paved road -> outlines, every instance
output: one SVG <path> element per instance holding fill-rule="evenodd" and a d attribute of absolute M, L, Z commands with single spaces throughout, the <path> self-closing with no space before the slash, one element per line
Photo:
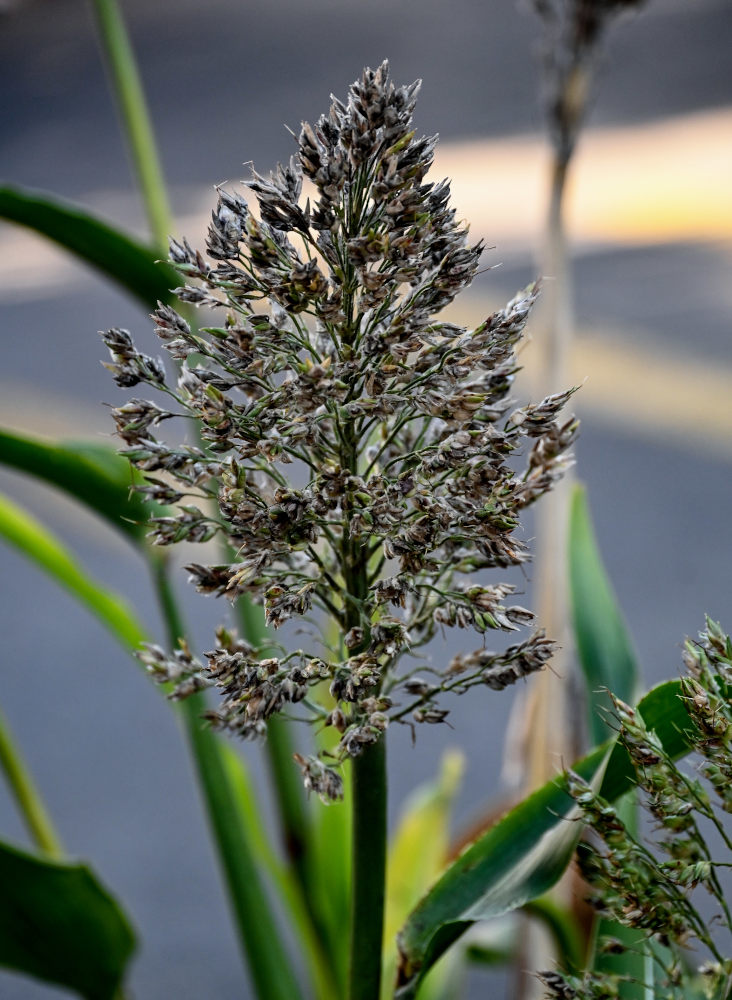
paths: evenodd
<path fill-rule="evenodd" d="M 236 951 L 179 736 L 167 708 L 94 623 L 15 554 L 4 550 L 0 630 L 3 637 L 2 703 L 29 757 L 70 849 L 90 858 L 128 904 L 145 941 L 132 981 L 139 1000 L 242 997 Z M 125 3 L 138 47 L 178 211 L 188 212 L 192 190 L 239 174 L 241 161 L 252 158 L 263 168 L 290 151 L 283 126 L 320 113 L 331 90 L 340 94 L 363 65 L 389 55 L 398 78 L 425 77 L 418 124 L 449 139 L 520 132 L 537 128 L 534 22 L 511 3 L 372 1 L 369 6 L 332 0 L 195 3 L 191 0 Z M 580 475 L 589 485 L 599 536 L 650 683 L 676 673 L 682 635 L 699 628 L 704 610 L 732 624 L 729 508 L 732 495 L 729 462 L 717 450 L 589 418 L 578 450 Z M 129 172 L 84 5 L 74 0 L 23 3 L 0 21 L 0 170 L 2 177 L 98 204 L 108 192 L 109 215 L 128 217 Z M 0 420 L 50 433 L 101 433 L 108 425 L 98 401 L 116 396 L 99 364 L 94 331 L 112 324 L 147 328 L 144 317 L 114 292 L 86 274 L 69 287 L 34 297 L 32 276 L 21 293 L 0 288 L 4 366 L 0 378 Z M 577 261 L 578 313 L 582 325 L 630 327 L 661 357 L 712 358 L 715 365 L 730 366 L 729 246 L 675 245 L 594 250 Z M 657 116 L 732 103 L 728 54 L 732 31 L 732 8 L 726 0 L 660 0 L 613 32 L 593 119 L 595 124 L 650 120 Z M 443 748 L 460 743 L 471 756 L 458 814 L 465 820 L 498 788 L 503 722 L 511 696 L 488 695 L 456 705 L 456 730 L 432 729 L 412 748 L 406 731 L 393 736 L 393 811 L 416 781 L 433 773 Z M 0 486 L 53 525 L 95 574 L 128 595 L 155 629 L 155 607 L 134 558 L 100 526 L 83 521 L 72 507 L 29 481 L 2 474 Z M 534 272 L 528 256 L 488 276 L 490 296 L 508 295 Z M 42 1000 L 59 992 L 0 974 L 0 995 L 9 1000 Z M 222 608 L 187 596 L 189 617 L 205 638 Z M 1 796 L 2 833 L 21 837 L 8 802 Z M 477 976 L 471 996 L 483 996 L 484 979 Z"/>

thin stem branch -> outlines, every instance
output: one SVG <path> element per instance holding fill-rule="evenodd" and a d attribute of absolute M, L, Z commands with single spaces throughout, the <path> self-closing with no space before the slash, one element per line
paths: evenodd
<path fill-rule="evenodd" d="M 0 767 L 7 781 L 8 786 L 31 837 L 38 848 L 52 858 L 59 859 L 65 855 L 60 838 L 52 823 L 40 793 L 20 752 L 14 741 L 7 722 L 0 712 Z"/>
<path fill-rule="evenodd" d="M 293 750 L 286 724 L 274 717 L 268 721 L 266 749 L 269 767 L 274 786 L 276 806 L 278 812 L 284 847 L 302 891 L 307 897 L 306 842 L 309 829 L 309 822 L 306 810 L 303 789 L 292 760 Z M 262 655 L 266 656 L 267 631 L 261 610 L 249 601 L 241 599 L 237 607 L 244 634 L 248 641 L 257 646 L 266 645 Z"/>
<path fill-rule="evenodd" d="M 220 864 L 224 875 L 242 947 L 258 997 L 262 1000 L 296 1000 L 302 996 L 298 981 L 280 939 L 279 933 L 261 878 L 256 856 L 241 824 L 239 810 L 218 740 L 213 731 L 202 724 L 201 715 L 204 704 L 202 694 L 180 702 L 184 723 Z M 153 580 L 168 634 L 168 642 L 173 649 L 186 634 L 170 580 L 166 561 L 159 558 L 151 561 Z"/>
<path fill-rule="evenodd" d="M 132 160 L 155 244 L 162 249 L 166 248 L 171 228 L 171 213 L 162 170 L 140 75 L 122 15 L 116 0 L 92 0 L 92 6 L 98 25 L 98 31 L 109 73 L 112 79 L 112 89 L 117 99 Z"/>

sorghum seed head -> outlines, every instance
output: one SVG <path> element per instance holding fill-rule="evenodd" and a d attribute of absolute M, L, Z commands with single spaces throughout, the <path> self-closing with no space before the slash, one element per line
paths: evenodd
<path fill-rule="evenodd" d="M 259 663 L 259 651 L 220 645 L 191 676 L 219 686 L 224 700 L 211 723 L 245 737 L 257 736 L 273 714 L 300 706 L 320 726 L 325 718 L 341 733 L 338 756 L 356 754 L 380 738 L 390 719 L 443 723 L 448 713 L 436 703 L 442 690 L 464 691 L 478 683 L 498 690 L 544 667 L 554 648 L 541 632 L 499 654 L 481 651 L 457 658 L 429 684 L 398 675 L 399 661 L 430 641 L 440 626 L 515 631 L 533 622 L 532 613 L 505 601 L 514 587 L 476 580 L 474 573 L 522 564 L 529 554 L 517 535 L 522 511 L 550 489 L 566 468 L 577 425 L 560 414 L 573 389 L 517 409 L 510 396 L 518 366 L 514 354 L 539 288 L 534 283 L 473 329 L 437 317 L 475 277 L 483 248 L 455 216 L 448 181 L 428 181 L 436 139 L 417 135 L 411 121 L 419 85 L 395 86 L 386 63 L 356 80 L 345 103 L 334 99 L 328 114 L 301 129 L 294 158 L 267 177 L 254 173 L 248 185 L 259 209 L 251 212 L 241 194 L 219 190 L 208 233 L 206 257 L 183 240 L 171 241 L 170 259 L 187 281 L 178 294 L 185 304 L 219 309 L 220 324 L 195 331 L 187 318 L 162 303 L 154 313 L 156 334 L 181 371 L 168 383 L 162 363 L 138 353 L 125 330 L 105 334 L 117 383 L 165 389 L 178 415 L 194 419 L 199 443 L 170 447 L 154 439 L 151 430 L 174 415 L 140 399 L 117 409 L 115 417 L 130 460 L 145 473 L 159 472 L 167 478 L 150 480 L 148 490 L 179 505 L 177 513 L 153 519 L 153 543 L 203 542 L 219 535 L 237 553 L 232 563 L 187 566 L 198 590 L 239 600 L 245 595 L 261 605 L 275 630 L 294 617 L 326 613 L 337 626 L 339 648 L 327 659 L 304 649 Z M 300 758 L 305 781 L 328 797 L 336 781 L 324 764 Z M 319 708 L 308 696 L 325 680 L 338 705 Z M 172 679 L 167 660 L 148 654 L 150 669 Z"/>

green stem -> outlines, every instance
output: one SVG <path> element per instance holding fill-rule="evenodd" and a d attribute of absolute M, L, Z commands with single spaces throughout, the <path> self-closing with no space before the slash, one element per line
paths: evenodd
<path fill-rule="evenodd" d="M 293 761 L 293 749 L 286 720 L 274 716 L 268 721 L 266 750 L 270 773 L 274 784 L 276 803 L 286 852 L 301 887 L 307 894 L 306 861 L 306 846 L 308 823 L 304 799 L 302 782 Z"/>
<path fill-rule="evenodd" d="M 306 898 L 308 894 L 306 867 L 306 840 L 309 826 L 302 785 L 293 762 L 293 750 L 286 722 L 274 716 L 268 721 L 266 749 L 269 767 L 274 785 L 276 802 L 285 849 Z M 261 609 L 245 599 L 238 602 L 238 610 L 245 638 L 254 645 L 266 643 L 268 635 Z"/>
<path fill-rule="evenodd" d="M 365 747 L 362 754 L 352 759 L 352 877 L 349 1000 L 379 1000 L 380 994 L 384 920 L 387 842 L 387 794 L 386 743 L 383 735 L 377 743 Z M 344 582 L 345 629 L 364 625 L 361 609 L 368 593 L 368 547 L 351 537 L 350 528 L 352 501 L 348 494 L 342 503 L 345 521 L 340 554 L 341 571 Z M 341 449 L 341 465 L 354 475 L 358 473 L 359 453 L 354 421 L 350 418 L 344 421 L 340 435 Z M 367 648 L 370 642 L 370 630 L 366 628 L 362 644 L 351 652 L 355 654 Z M 345 311 L 349 321 L 347 329 L 351 329 L 352 301 Z M 350 339 L 344 335 L 344 343 L 350 344 Z"/>
<path fill-rule="evenodd" d="M 121 115 L 131 156 L 155 243 L 162 249 L 166 249 L 171 227 L 171 212 L 156 144 L 139 72 L 122 15 L 116 0 L 92 0 L 92 5 L 97 21 L 100 39 Z"/>
<path fill-rule="evenodd" d="M 312 826 L 306 807 L 303 786 L 293 760 L 293 747 L 287 721 L 274 715 L 267 724 L 266 756 L 274 790 L 275 802 L 284 849 L 296 881 L 303 908 L 309 920 L 319 948 L 328 953 L 328 930 L 322 913 L 317 905 L 318 895 L 313 885 L 309 855 L 312 850 Z M 247 599 L 240 599 L 237 606 L 244 636 L 253 646 L 266 643 L 268 634 L 261 609 Z"/>
<path fill-rule="evenodd" d="M 352 761 L 353 833 L 353 876 L 349 1000 L 378 1000 L 380 993 L 385 891 L 387 825 L 386 794 L 387 785 L 385 736 L 377 743 L 368 747 Z"/>
<path fill-rule="evenodd" d="M 279 934 L 260 875 L 255 855 L 242 827 L 238 805 L 220 752 L 218 740 L 213 731 L 201 724 L 201 713 L 205 703 L 200 695 L 181 702 L 181 711 L 212 833 L 225 879 L 239 934 L 240 941 L 258 997 L 262 1000 L 297 1000 L 302 994 L 289 959 L 281 943 Z M 185 632 L 164 559 L 153 559 L 151 566 L 157 593 L 167 630 L 169 643 L 174 647 Z"/>
<path fill-rule="evenodd" d="M 279 995 L 273 983 L 291 980 L 290 997 L 299 995 L 286 955 L 281 952 L 275 926 L 251 855 L 245 852 L 234 800 L 213 733 L 201 726 L 199 715 L 200 697 L 183 702 L 182 710 L 195 763 L 244 948 L 254 980 L 262 997 Z M 117 0 L 92 0 L 104 52 L 121 112 L 124 126 L 151 230 L 156 243 L 164 249 L 172 226 L 171 211 L 139 71 Z M 293 788 L 296 776 L 291 760 L 292 752 L 283 725 L 276 724 L 269 727 L 268 753 L 277 791 L 277 799 L 288 848 L 300 877 L 304 862 L 304 851 L 300 842 L 306 819 L 301 786 Z M 161 559 L 151 565 L 158 595 L 172 645 L 184 634 L 181 620 L 164 563 Z M 250 641 L 255 641 L 256 629 L 245 622 L 245 632 Z"/>
<path fill-rule="evenodd" d="M 31 836 L 38 848 L 53 859 L 61 859 L 65 854 L 60 840 L 30 773 L 14 741 L 7 722 L 0 712 L 0 766 L 5 776 L 11 792 Z"/>

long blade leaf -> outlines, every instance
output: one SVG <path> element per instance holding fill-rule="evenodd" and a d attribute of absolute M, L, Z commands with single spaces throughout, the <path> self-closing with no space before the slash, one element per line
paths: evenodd
<path fill-rule="evenodd" d="M 464 771 L 464 760 L 461 754 L 450 750 L 443 757 L 439 774 L 432 780 L 417 788 L 406 803 L 390 845 L 387 872 L 387 896 L 384 937 L 387 947 L 384 954 L 384 981 L 382 985 L 382 996 L 386 999 L 395 971 L 395 956 L 393 950 L 393 942 L 400 927 L 415 904 L 444 869 L 448 859 L 451 808 Z M 424 984 L 421 995 L 422 999 L 444 995 L 444 974 L 450 971 L 445 968 L 443 975 Z"/>
<path fill-rule="evenodd" d="M 143 501 L 139 494 L 130 491 L 131 485 L 142 480 L 126 459 L 107 446 L 85 441 L 54 442 L 44 440 L 28 434 L 0 428 L 0 462 L 19 471 L 35 476 L 49 484 L 63 490 L 75 499 L 89 507 L 132 540 L 139 544 L 143 540 L 148 520 L 152 513 L 150 505 Z"/>
<path fill-rule="evenodd" d="M 223 744 L 214 732 L 202 724 L 200 716 L 204 704 L 195 699 L 188 699 L 180 703 L 203 794 L 206 801 L 209 822 L 218 849 L 220 862 L 224 873 L 257 997 L 261 1000 L 299 1000 L 304 995 L 291 965 L 266 893 L 255 845 L 250 840 L 227 766 Z"/>
<path fill-rule="evenodd" d="M 137 241 L 77 206 L 16 187 L 0 186 L 0 218 L 22 225 L 51 240 L 101 272 L 139 300 L 144 307 L 155 308 L 157 301 L 171 302 L 174 298 L 170 290 L 180 284 L 180 278 L 171 266 L 155 262 L 160 252 Z"/>
<path fill-rule="evenodd" d="M 237 888 L 232 894 L 243 937 L 256 965 L 255 971 L 261 997 L 267 1000 L 295 1000 L 300 994 L 285 957 L 280 951 L 275 924 L 266 894 L 256 867 L 256 850 L 250 842 L 235 800 L 221 755 L 221 743 L 214 733 L 203 725 L 200 716 L 204 706 L 197 700 L 188 700 L 181 706 L 217 846 L 229 885 Z M 92 611 L 127 649 L 135 651 L 146 637 L 141 626 L 122 600 L 93 581 L 78 565 L 67 550 L 48 530 L 6 498 L 0 496 L 0 536 L 15 546 Z M 266 941 L 268 961 L 264 960 L 262 950 Z"/>
<path fill-rule="evenodd" d="M 128 962 L 135 948 L 134 934 L 126 917 L 120 907 L 87 866 L 42 859 L 0 842 L 0 965 L 73 990 L 88 1000 L 110 1000 L 117 995 Z"/>
<path fill-rule="evenodd" d="M 636 700 L 639 681 L 639 671 L 631 642 L 598 549 L 584 489 L 575 487 L 571 507 L 569 553 L 571 607 L 577 648 L 587 687 L 589 716 L 588 720 L 591 742 L 596 744 L 608 738 L 609 732 L 605 719 L 611 704 L 607 690 L 631 704 Z"/>
<path fill-rule="evenodd" d="M 49 530 L 6 497 L 0 495 L 0 536 L 49 574 L 55 581 L 72 594 L 96 616 L 126 648 L 136 649 L 145 638 L 144 630 L 124 600 L 92 579 L 78 564 L 69 552 Z"/>
<path fill-rule="evenodd" d="M 298 1000 L 303 994 L 278 929 L 262 876 L 260 861 L 241 807 L 241 786 L 237 790 L 223 740 L 200 718 L 206 706 L 205 691 L 180 702 L 180 710 L 185 726 L 211 830 L 224 876 L 242 947 L 259 1000 Z M 166 624 L 168 643 L 173 649 L 186 634 L 165 564 L 157 560 L 153 565 L 155 584 Z"/>
<path fill-rule="evenodd" d="M 305 955 L 319 1000 L 337 1000 L 339 992 L 334 976 L 334 969 L 314 931 L 293 871 L 276 855 L 272 841 L 263 823 L 260 811 L 257 807 L 256 791 L 245 761 L 228 744 L 220 743 L 220 751 L 239 810 L 241 823 L 247 832 L 247 836 L 258 865 L 266 871 L 271 883 L 278 891 L 281 903 L 288 912 Z"/>

